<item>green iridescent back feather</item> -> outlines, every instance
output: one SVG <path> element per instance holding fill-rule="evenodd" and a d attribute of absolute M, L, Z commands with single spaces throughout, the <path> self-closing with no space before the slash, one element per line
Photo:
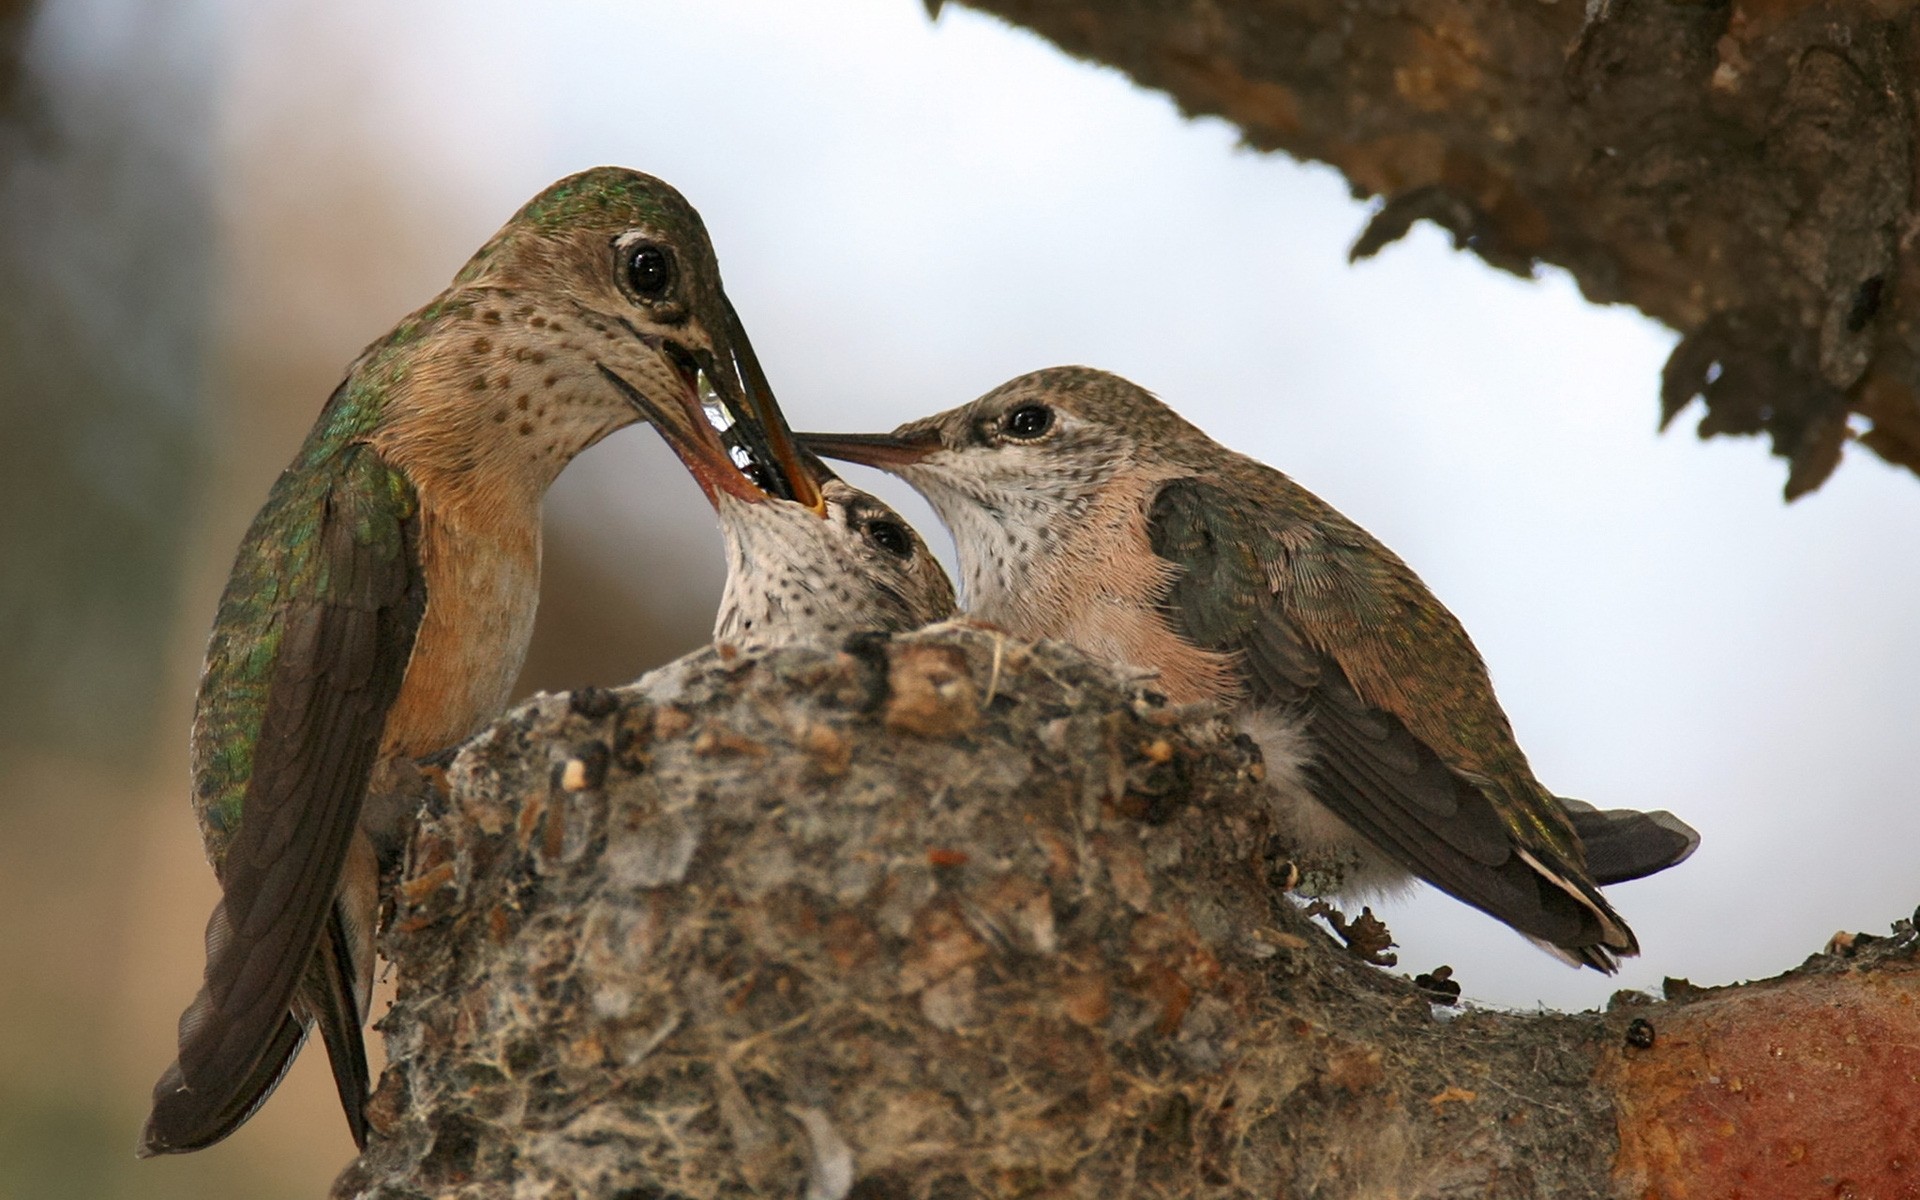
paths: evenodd
<path fill-rule="evenodd" d="M 366 375 L 358 371 L 334 396 L 294 464 L 280 476 L 242 542 L 213 626 L 198 694 L 193 735 L 194 800 L 210 859 L 218 866 L 238 828 L 283 632 L 282 616 L 289 601 L 299 598 L 326 599 L 335 583 L 320 551 L 319 532 L 330 505 L 335 518 L 348 521 L 354 540 L 388 562 L 407 553 L 402 527 L 418 510 L 417 496 L 405 476 L 359 442 L 379 410 L 365 401 Z"/>

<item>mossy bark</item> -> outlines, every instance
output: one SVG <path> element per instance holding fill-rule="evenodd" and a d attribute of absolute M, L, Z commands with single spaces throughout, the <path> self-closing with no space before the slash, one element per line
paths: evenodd
<path fill-rule="evenodd" d="M 338 1197 L 913 1197 L 1035 1194 L 1271 1197 L 1733 1195 L 1719 1183 L 1752 1171 L 1830 1189 L 1840 1162 L 1861 1196 L 1916 1178 L 1919 977 L 1911 939 L 1897 938 L 1764 984 L 1574 1015 L 1453 1011 L 1407 980 L 1362 963 L 1313 925 L 1275 884 L 1286 850 L 1270 841 L 1257 752 L 1210 712 L 1172 710 L 1142 686 L 1061 646 L 1028 646 L 981 627 L 952 626 L 833 649 L 694 655 L 624 689 L 539 697 L 466 747 L 429 803 L 399 879 L 385 947 L 400 976 L 369 1151 L 335 1185 Z"/>

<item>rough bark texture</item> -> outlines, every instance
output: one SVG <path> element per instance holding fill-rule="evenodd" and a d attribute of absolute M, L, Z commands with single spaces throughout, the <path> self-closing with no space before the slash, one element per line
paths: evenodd
<path fill-rule="evenodd" d="M 374 1102 L 372 1147 L 336 1183 L 337 1197 L 579 1198 L 1084 1196 L 1479 1197 L 1901 1195 L 1920 1182 L 1920 977 L 1911 930 L 1765 983 L 1568 1016 L 1456 1011 L 1334 944 L 1279 889 L 1256 751 L 1209 712 L 1175 712 L 1141 686 L 1060 646 L 1029 647 L 976 627 L 941 627 L 908 637 L 760 654 L 699 653 L 624 689 L 539 697 L 465 748 L 428 804 L 399 881 L 385 948 L 399 970 L 400 1000 L 383 1022 L 391 1060 Z"/>
<path fill-rule="evenodd" d="M 1371 254 L 1424 216 L 1493 264 L 1526 275 L 1541 261 L 1567 268 L 1594 302 L 1628 302 L 1683 333 L 1661 386 L 1663 423 L 1702 396 L 1701 435 L 1765 433 L 1789 464 L 1788 497 L 1813 489 L 1835 468 L 1850 435 L 1887 459 L 1920 472 L 1920 259 L 1913 250 L 1917 15 L 1903 0 L 1312 0 L 966 0 L 1171 94 L 1188 113 L 1224 115 L 1256 146 L 1336 165 L 1358 193 L 1386 200 L 1354 253 Z"/>

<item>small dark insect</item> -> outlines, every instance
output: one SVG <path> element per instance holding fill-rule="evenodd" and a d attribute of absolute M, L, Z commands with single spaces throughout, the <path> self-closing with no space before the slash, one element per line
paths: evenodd
<path fill-rule="evenodd" d="M 1644 1018 L 1636 1018 L 1628 1024 L 1625 1035 L 1626 1045 L 1630 1048 L 1644 1050 L 1653 1048 L 1656 1040 L 1656 1034 L 1653 1024 Z"/>

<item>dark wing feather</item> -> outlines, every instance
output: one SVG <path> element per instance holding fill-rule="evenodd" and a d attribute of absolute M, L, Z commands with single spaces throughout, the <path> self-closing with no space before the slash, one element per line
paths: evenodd
<path fill-rule="evenodd" d="M 1315 797 L 1373 844 L 1420 877 L 1521 931 L 1602 969 L 1612 969 L 1612 951 L 1632 952 L 1631 936 L 1585 879 L 1570 831 L 1529 844 L 1513 830 L 1487 792 L 1487 782 L 1449 762 L 1398 714 L 1364 696 L 1341 659 L 1339 641 L 1365 645 L 1417 633 L 1393 627 L 1405 610 L 1394 596 L 1377 596 L 1371 608 L 1355 606 L 1344 593 L 1356 586 L 1352 570 L 1318 551 L 1312 530 L 1277 535 L 1270 518 L 1224 488 L 1193 478 L 1165 484 L 1149 511 L 1149 535 L 1154 552 L 1180 568 L 1164 604 L 1172 628 L 1204 648 L 1236 655 L 1249 703 L 1294 711 L 1306 719 L 1316 751 L 1306 769 Z M 1316 642 L 1275 584 L 1268 558 L 1292 554 L 1295 586 L 1319 612 L 1340 611 L 1332 636 Z M 1551 875 L 1544 875 L 1518 853 L 1524 846 Z"/>
<path fill-rule="evenodd" d="M 309 524 L 280 533 L 306 552 L 284 564 L 257 616 L 257 633 L 273 650 L 240 810 L 221 870 L 224 894 L 213 920 L 204 986 L 183 1022 L 178 1061 L 157 1086 L 143 1147 L 149 1153 L 194 1149 L 225 1135 L 279 1080 L 264 1062 L 283 1045 L 286 1017 L 304 978 L 316 981 L 306 994 L 318 998 L 343 986 L 324 965 L 309 976 L 317 945 L 334 909 L 335 894 L 387 716 L 401 685 L 426 598 L 415 547 L 417 506 L 409 484 L 366 446 L 350 447 L 317 496 Z M 340 1027 L 351 1013 L 353 1043 L 359 1043 L 357 1004 L 342 1013 L 320 1010 L 331 1051 L 346 1049 Z M 364 1049 L 335 1064 L 336 1078 L 365 1080 Z M 300 518 L 271 504 L 260 520 Z M 222 617 L 249 611 L 230 594 Z M 203 690 L 202 705 L 220 703 Z"/>

